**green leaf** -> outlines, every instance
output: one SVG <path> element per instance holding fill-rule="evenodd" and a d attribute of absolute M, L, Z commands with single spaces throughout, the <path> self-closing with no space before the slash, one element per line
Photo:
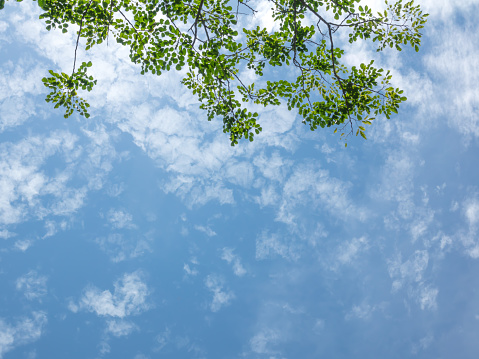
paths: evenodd
<path fill-rule="evenodd" d="M 387 69 L 375 68 L 373 61 L 347 67 L 342 58 L 347 53 L 339 47 L 340 41 L 335 41 L 334 50 L 329 49 L 334 37 L 340 38 L 344 34 L 348 34 L 350 43 L 373 38 L 380 52 L 387 46 L 401 51 L 401 46 L 409 44 L 418 52 L 421 36 L 419 31 L 427 18 L 411 2 L 403 6 L 400 0 L 394 0 L 386 12 L 377 14 L 359 0 L 308 1 L 309 6 L 295 8 L 296 1 L 280 1 L 270 2 L 277 25 L 270 31 L 264 28 L 240 28 L 236 22 L 236 8 L 227 1 L 214 1 L 172 2 L 139 0 L 135 2 L 127 0 L 116 3 L 109 0 L 80 0 L 62 1 L 38 0 L 39 6 L 46 11 L 41 17 L 47 29 L 58 28 L 65 34 L 69 24 L 82 25 L 80 47 L 88 51 L 94 45 L 114 39 L 129 51 L 131 61 L 139 66 L 139 74 L 149 73 L 160 76 L 164 71 L 181 71 L 185 68 L 187 73 L 182 82 L 197 98 L 209 121 L 217 117 L 223 121 L 223 131 L 229 134 L 232 146 L 242 139 L 251 141 L 261 130 L 258 114 L 249 111 L 251 104 L 270 106 L 286 102 L 288 109 L 297 109 L 302 121 L 310 126 L 311 130 L 334 126 L 334 134 L 341 128 L 347 128 L 348 122 L 356 120 L 363 125 L 371 125 L 372 116 L 383 115 L 389 118 L 391 113 L 396 113 L 401 102 L 406 100 L 399 89 L 391 88 L 392 77 Z M 88 105 L 76 92 L 92 90 L 97 81 L 86 73 L 92 62 L 85 62 L 71 75 L 50 71 L 50 77 L 41 80 L 50 92 L 46 101 L 65 108 L 65 114 L 69 116 L 75 111 L 86 118 Z M 316 17 L 320 7 L 326 19 L 334 19 L 330 25 L 345 17 L 344 25 L 334 30 L 331 40 L 317 40 L 321 35 L 314 25 L 303 24 L 301 19 L 309 16 Z M 244 74 L 243 68 L 247 68 L 257 77 L 262 77 L 274 70 L 275 66 L 282 66 L 284 76 L 278 81 L 258 80 L 256 88 L 251 76 Z M 364 126 L 358 126 L 357 135 L 365 136 Z M 235 39 L 242 30 L 243 44 Z M 357 13 L 357 17 L 347 16 L 348 13 Z M 79 54 L 75 61 L 82 61 Z M 238 21 L 243 24 L 249 21 Z"/>
<path fill-rule="evenodd" d="M 41 9 L 46 11 L 48 10 L 47 3 L 46 5 L 47 0 L 38 0 L 38 4 Z"/>

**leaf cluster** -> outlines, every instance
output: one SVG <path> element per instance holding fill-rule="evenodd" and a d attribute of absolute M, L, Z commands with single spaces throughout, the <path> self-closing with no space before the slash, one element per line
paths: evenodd
<path fill-rule="evenodd" d="M 64 116 L 67 119 L 75 110 L 87 118 L 90 116 L 87 109 L 91 106 L 82 98 L 78 96 L 78 89 L 90 91 L 97 82 L 93 77 L 87 75 L 87 68 L 92 66 L 91 60 L 87 63 L 83 62 L 79 68 L 70 75 L 63 72 L 59 73 L 49 70 L 49 73 L 53 76 L 43 78 L 42 80 L 45 86 L 52 91 L 46 96 L 46 101 L 55 104 L 55 109 L 61 106 L 66 108 Z"/>
<path fill-rule="evenodd" d="M 131 61 L 139 65 L 142 75 L 149 72 L 156 75 L 172 70 L 185 72 L 182 82 L 201 102 L 200 107 L 206 111 L 208 120 L 218 117 L 222 119 L 224 132 L 228 133 L 232 146 L 243 138 L 252 141 L 261 131 L 258 113 L 250 110 L 249 103 L 266 106 L 277 106 L 284 101 L 290 110 L 296 109 L 304 122 L 312 129 L 332 127 L 346 137 L 354 133 L 366 138 L 365 125 L 370 125 L 377 116 L 384 115 L 389 118 L 406 99 L 401 90 L 392 86 L 390 72 L 374 66 L 373 61 L 348 68 L 340 61 L 345 51 L 336 45 L 339 31 L 348 34 L 350 44 L 359 41 L 370 41 L 377 44 L 377 52 L 389 47 L 399 50 L 406 44 L 418 51 L 424 25 L 427 17 L 413 1 L 388 3 L 385 12 L 375 12 L 370 7 L 361 5 L 361 0 L 259 0 L 255 3 L 245 0 L 38 0 L 38 4 L 44 11 L 41 16 L 48 30 L 59 29 L 66 33 L 75 24 L 78 28 L 72 75 L 50 71 L 51 77 L 42 80 L 51 91 L 46 100 L 66 108 L 65 117 L 70 116 L 75 110 L 88 117 L 87 103 L 78 96 L 78 89 L 90 91 L 96 82 L 85 70 L 92 64 L 83 62 L 79 69 L 75 72 L 76 54 L 80 38 L 84 39 L 86 50 L 113 38 L 116 42 L 129 48 Z M 256 15 L 259 1 L 267 1 L 271 7 L 275 26 L 273 32 L 263 28 L 242 28 L 240 24 L 244 17 Z M 292 81 L 285 78 L 274 81 L 249 81 L 241 75 L 244 69 L 252 70 L 259 78 L 278 67 L 284 67 Z"/>

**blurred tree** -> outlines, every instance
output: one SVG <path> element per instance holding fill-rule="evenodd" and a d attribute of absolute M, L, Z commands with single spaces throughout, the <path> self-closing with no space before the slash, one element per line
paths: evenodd
<path fill-rule="evenodd" d="M 46 99 L 57 107 L 66 107 L 65 118 L 76 110 L 88 118 L 88 105 L 78 94 L 79 89 L 90 91 L 97 81 L 86 73 L 92 62 L 83 62 L 77 67 L 77 53 L 80 37 L 86 40 L 86 51 L 112 37 L 120 44 L 129 47 L 131 61 L 141 66 L 141 73 L 150 72 L 157 75 L 172 69 L 179 71 L 186 67 L 187 72 L 182 81 L 199 99 L 210 120 L 217 116 L 223 119 L 223 131 L 229 134 L 232 146 L 242 138 L 253 140 L 253 136 L 261 131 L 257 113 L 250 112 L 247 102 L 265 105 L 278 105 L 285 99 L 289 109 L 297 108 L 304 122 L 314 131 L 317 127 L 333 127 L 344 135 L 355 134 L 366 138 L 365 127 L 379 115 L 389 116 L 397 111 L 400 103 L 406 100 L 401 90 L 391 86 L 391 72 L 373 66 L 373 61 L 349 68 L 340 62 L 344 51 L 337 46 L 339 32 L 347 33 L 350 43 L 369 39 L 377 44 L 377 52 L 389 47 L 401 50 L 401 46 L 409 44 L 418 52 L 421 38 L 420 30 L 426 22 L 427 15 L 411 1 L 404 3 L 398 0 L 391 4 L 386 2 L 386 11 L 376 12 L 359 0 L 91 0 L 37 0 L 44 12 L 39 17 L 45 21 L 47 30 L 58 29 L 65 33 L 75 23 L 77 36 L 72 74 L 50 72 L 51 76 L 43 79 L 44 84 L 51 90 Z M 242 27 L 244 16 L 256 16 L 258 7 L 265 1 L 272 7 L 271 15 L 275 25 L 273 29 Z M 285 65 L 294 80 L 260 81 L 260 86 L 241 76 L 242 70 L 248 68 L 261 78 L 268 69 Z M 0 9 L 4 7 L 5 0 L 0 0 Z"/>

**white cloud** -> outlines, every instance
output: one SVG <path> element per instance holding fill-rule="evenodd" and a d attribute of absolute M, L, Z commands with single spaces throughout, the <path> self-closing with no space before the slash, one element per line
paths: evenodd
<path fill-rule="evenodd" d="M 33 243 L 33 241 L 31 240 L 19 240 L 15 242 L 14 247 L 18 250 L 22 251 L 23 252 L 27 250 Z"/>
<path fill-rule="evenodd" d="M 464 212 L 464 213 L 469 223 L 469 226 L 474 227 L 479 223 L 479 201 L 476 199 L 468 201 L 465 205 Z"/>
<path fill-rule="evenodd" d="M 223 307 L 229 305 L 231 300 L 235 298 L 235 296 L 233 292 L 227 289 L 223 291 L 224 284 L 224 280 L 216 275 L 210 275 L 206 276 L 205 284 L 208 289 L 213 293 L 213 298 L 210 304 L 210 308 L 212 312 L 217 312 Z"/>
<path fill-rule="evenodd" d="M 240 258 L 235 254 L 233 254 L 234 249 L 230 248 L 224 247 L 222 251 L 222 255 L 221 258 L 226 261 L 230 264 L 232 264 L 233 271 L 236 276 L 240 276 L 240 277 L 247 273 L 241 262 Z"/>
<path fill-rule="evenodd" d="M 141 273 L 137 271 L 129 274 L 125 274 L 118 280 L 114 284 L 114 289 L 113 293 L 108 290 L 103 291 L 93 286 L 87 288 L 77 305 L 71 302 L 70 309 L 74 312 L 80 310 L 84 310 L 95 313 L 100 316 L 108 316 L 122 318 L 142 312 L 149 309 L 149 305 L 146 301 L 149 291 L 146 284 L 141 280 Z"/>
<path fill-rule="evenodd" d="M 422 310 L 433 310 L 437 309 L 437 302 L 436 300 L 439 290 L 426 282 L 425 273 L 429 263 L 429 254 L 427 250 L 416 250 L 407 261 L 402 262 L 400 254 L 395 260 L 389 262 L 389 274 L 393 280 L 392 289 L 393 294 L 406 286 L 407 290 L 408 296 L 416 301 L 420 306 Z"/>
<path fill-rule="evenodd" d="M 110 353 L 111 349 L 111 348 L 108 342 L 106 341 L 101 341 L 98 346 L 100 351 L 100 355 L 101 353 L 102 355 Z"/>
<path fill-rule="evenodd" d="M 300 314 L 304 314 L 305 312 L 305 310 L 303 308 L 299 307 L 300 308 L 293 307 L 288 303 L 284 303 L 286 304 L 281 305 L 281 308 L 287 312 L 291 314 L 297 315 Z"/>
<path fill-rule="evenodd" d="M 266 28 L 267 31 L 270 32 L 274 30 L 278 30 L 278 24 L 273 20 L 273 16 L 272 7 L 270 4 L 262 2 L 257 2 L 253 7 L 257 12 L 254 16 L 250 16 L 247 18 L 248 20 L 247 28 L 255 28 L 258 26 L 261 28 Z M 249 9 L 244 8 L 240 10 L 242 10 L 248 14 Z"/>
<path fill-rule="evenodd" d="M 47 277 L 39 275 L 37 272 L 32 270 L 26 274 L 20 277 L 16 281 L 16 289 L 24 292 L 25 297 L 29 300 L 39 299 L 43 296 L 47 294 L 47 287 L 46 285 L 47 281 Z"/>
<path fill-rule="evenodd" d="M 29 211 L 41 215 L 45 210 L 38 199 L 41 194 L 48 194 L 52 192 L 48 190 L 48 183 L 52 181 L 48 179 L 40 168 L 47 158 L 58 152 L 63 152 L 67 153 L 72 150 L 77 138 L 69 132 L 52 132 L 49 136 L 29 137 L 15 144 L 11 143 L 2 143 L 0 147 L 0 223 L 9 224 L 18 223 L 26 216 Z"/>
<path fill-rule="evenodd" d="M 183 268 L 187 276 L 195 276 L 199 273 L 197 269 L 195 268 L 191 269 L 189 265 L 188 264 L 184 264 Z"/>
<path fill-rule="evenodd" d="M 199 231 L 205 233 L 208 237 L 212 237 L 217 235 L 215 231 L 212 230 L 209 226 L 195 225 L 194 228 Z"/>
<path fill-rule="evenodd" d="M 276 331 L 272 329 L 264 329 L 255 335 L 250 339 L 250 343 L 251 349 L 254 353 L 259 354 L 274 354 L 275 352 L 271 347 L 276 345 L 280 339 L 280 334 Z"/>
<path fill-rule="evenodd" d="M 477 0 L 464 0 L 457 2 L 452 2 L 448 0 L 421 0 L 420 4 L 424 12 L 430 14 L 429 21 L 430 22 L 437 18 L 443 21 L 448 21 L 455 12 L 465 12 L 465 13 L 473 11 L 477 8 L 478 4 Z"/>
<path fill-rule="evenodd" d="M 416 355 L 422 350 L 426 350 L 434 341 L 434 337 L 432 334 L 428 334 L 428 335 L 424 337 L 419 340 L 419 343 L 413 345 L 412 348 L 411 352 Z"/>
<path fill-rule="evenodd" d="M 139 328 L 133 323 L 128 321 L 120 320 L 108 320 L 107 322 L 107 326 L 106 333 L 111 334 L 116 337 L 128 336 L 130 334 L 134 331 L 139 330 Z"/>
<path fill-rule="evenodd" d="M 439 292 L 439 290 L 430 286 L 427 286 L 420 288 L 417 299 L 419 303 L 422 310 L 432 310 L 437 309 L 437 301 L 436 299 Z"/>
<path fill-rule="evenodd" d="M 371 196 L 380 200 L 397 201 L 399 205 L 399 209 L 398 212 L 403 219 L 409 219 L 412 215 L 413 207 L 412 198 L 414 186 L 413 181 L 413 176 L 414 164 L 408 154 L 403 151 L 395 151 L 389 154 L 385 164 L 382 169 L 381 180 L 380 187 L 376 186 L 372 189 Z"/>
<path fill-rule="evenodd" d="M 31 318 L 26 318 L 19 320 L 14 324 L 10 324 L 6 322 L 0 317 L 0 358 L 9 351 L 19 346 L 33 342 L 39 339 L 42 333 L 43 329 L 47 322 L 47 315 L 43 312 L 32 312 Z"/>
<path fill-rule="evenodd" d="M 250 162 L 253 154 L 270 145 L 292 149 L 291 129 L 295 119 L 295 114 L 288 111 L 284 106 L 260 111 L 263 133 L 253 145 L 231 148 L 226 135 L 221 132 L 221 120 L 207 122 L 203 111 L 198 110 L 198 101 L 180 82 L 182 75 L 174 71 L 164 74 L 160 77 L 150 75 L 139 76 L 139 68 L 131 63 L 127 49 L 112 42 L 109 47 L 103 46 L 94 47 L 87 55 L 80 47 L 78 56 L 95 64 L 90 71 L 99 81 L 93 92 L 85 95 L 92 106 L 93 118 L 96 112 L 103 110 L 110 114 L 107 121 L 115 124 L 122 131 L 131 135 L 134 143 L 168 172 L 167 178 L 160 186 L 166 193 L 176 193 L 190 208 L 215 200 L 223 204 L 230 204 L 235 202 L 231 186 L 236 185 L 246 187 L 251 186 L 255 176 L 255 168 Z M 42 55 L 50 59 L 62 69 L 71 66 L 71 52 L 74 47 L 74 30 L 64 35 L 56 31 L 46 32 L 36 18 L 38 11 L 30 6 L 24 6 L 19 11 L 18 17 L 12 23 L 21 41 L 31 46 Z M 103 180 L 92 175 L 89 187 L 100 188 Z M 98 131 L 85 131 L 86 135 L 99 136 Z M 32 29 L 25 35 L 26 28 Z M 266 175 L 272 174 L 265 170 Z M 274 159 L 280 157 L 273 155 Z"/>
<path fill-rule="evenodd" d="M 113 233 L 105 237 L 100 237 L 94 240 L 109 257 L 111 261 L 117 263 L 129 259 L 135 258 L 140 256 L 147 252 L 151 251 L 150 241 L 145 237 L 136 238 L 130 235 L 127 239 L 123 234 Z"/>
<path fill-rule="evenodd" d="M 306 206 L 316 208 L 327 211 L 331 215 L 345 221 L 356 220 L 364 221 L 367 217 L 367 213 L 365 208 L 357 207 L 348 197 L 347 193 L 351 185 L 340 180 L 329 176 L 329 172 L 318 168 L 311 164 L 295 166 L 293 172 L 284 185 L 283 189 L 282 202 L 276 219 L 289 224 L 293 224 L 298 216 L 296 209 Z"/>
<path fill-rule="evenodd" d="M 210 201 L 216 200 L 221 204 L 231 204 L 235 202 L 232 190 L 225 187 L 223 183 L 210 180 L 205 180 L 199 177 L 179 175 L 170 178 L 169 182 L 161 186 L 162 190 L 166 193 L 174 193 L 184 200 L 189 208 L 203 205 Z"/>
<path fill-rule="evenodd" d="M 124 192 L 125 188 L 124 182 L 119 184 L 113 184 L 109 186 L 106 190 L 108 195 L 112 197 L 118 197 L 120 194 Z"/>
<path fill-rule="evenodd" d="M 264 177 L 270 180 L 278 182 L 282 182 L 284 179 L 290 167 L 293 163 L 293 161 L 283 159 L 277 151 L 275 151 L 269 157 L 263 153 L 255 157 L 253 161 L 254 165 L 257 167 Z"/>
<path fill-rule="evenodd" d="M 444 117 L 450 126 L 463 134 L 468 138 L 479 135 L 479 122 L 476 115 L 479 105 L 477 84 L 479 69 L 478 38 L 470 35 L 478 32 L 477 23 L 466 15 L 477 12 L 478 5 L 477 0 L 470 0 L 454 2 L 446 0 L 421 0 L 422 10 L 430 14 L 424 30 L 423 44 L 427 43 L 415 57 L 426 67 L 404 63 L 395 51 L 374 52 L 375 45 L 370 42 L 358 42 L 351 46 L 347 46 L 348 50 L 343 58 L 349 65 L 354 65 L 374 59 L 376 66 L 390 69 L 393 77 L 394 86 L 403 89 L 408 99 L 405 106 L 414 106 L 414 121 L 386 121 L 378 120 L 371 129 L 369 138 L 380 142 L 387 141 L 391 134 L 401 136 L 405 143 L 413 146 L 423 141 L 422 130 L 430 132 L 431 128 L 445 125 Z M 362 0 L 362 3 L 372 3 L 373 8 L 381 8 L 381 0 L 367 1 Z M 457 21 L 459 16 L 462 21 Z"/>
<path fill-rule="evenodd" d="M 108 131 L 104 125 L 98 124 L 91 129 L 91 130 L 83 128 L 82 132 L 86 137 L 89 142 L 85 147 L 87 155 L 83 163 L 80 164 L 81 173 L 88 182 L 88 188 L 90 189 L 99 190 L 103 185 L 106 175 L 113 169 L 113 161 L 122 158 L 116 151 L 113 142 L 117 134 L 113 131 Z"/>
<path fill-rule="evenodd" d="M 269 186 L 265 188 L 266 187 L 262 186 L 261 191 L 261 195 L 255 197 L 255 201 L 262 207 L 268 206 L 272 206 L 278 202 L 280 198 L 275 189 L 273 186 Z"/>
<path fill-rule="evenodd" d="M 236 156 L 245 152 L 244 148 L 231 149 L 227 137 L 221 132 L 221 122 L 216 120 L 211 123 L 205 120 L 204 112 L 197 110 L 197 100 L 180 83 L 181 75 L 174 72 L 165 74 L 159 78 L 155 76 L 138 76 L 139 69 L 130 63 L 127 50 L 112 43 L 109 47 L 96 47 L 87 57 L 81 50 L 80 57 L 87 59 L 92 58 L 94 65 L 91 72 L 100 80 L 94 92 L 87 95 L 93 108 L 97 110 L 104 109 L 111 114 L 109 121 L 113 122 L 123 131 L 132 135 L 134 142 L 169 173 L 168 179 L 161 184 L 163 190 L 168 193 L 175 193 L 191 207 L 204 204 L 209 201 L 216 200 L 223 204 L 235 202 L 230 185 L 250 186 L 254 177 L 254 169 L 248 157 L 243 161 L 231 159 Z M 65 59 L 69 48 L 68 41 L 74 49 L 71 33 L 64 36 L 46 33 L 39 26 L 33 26 L 35 35 L 26 40 L 43 54 L 53 54 L 53 60 L 63 67 L 69 65 Z M 282 108 L 262 114 L 264 132 L 263 141 L 276 140 L 281 147 L 286 143 L 274 135 L 289 132 L 295 116 Z M 19 31 L 23 31 L 25 24 L 34 25 L 35 19 L 23 11 L 22 20 L 15 23 Z M 250 145 L 248 151 L 253 152 L 256 145 Z M 33 38 L 40 38 L 41 42 L 35 42 Z"/>
<path fill-rule="evenodd" d="M 16 235 L 16 234 L 9 231 L 5 229 L 1 230 L 0 231 L 0 238 L 5 239 L 11 238 L 12 237 Z"/>
<path fill-rule="evenodd" d="M 135 225 L 133 224 L 132 215 L 129 213 L 125 211 L 121 210 L 110 209 L 107 215 L 107 218 L 113 228 L 117 229 L 128 228 L 135 228 Z"/>
<path fill-rule="evenodd" d="M 479 258 L 479 246 L 475 246 L 475 247 L 469 249 L 467 252 L 471 257 L 475 259 Z"/>
<path fill-rule="evenodd" d="M 0 32 L 4 32 L 8 29 L 9 25 L 8 23 L 4 21 L 0 21 Z M 2 40 L 7 40 L 3 38 L 2 38 Z"/>
<path fill-rule="evenodd" d="M 190 261 L 191 265 L 186 263 L 184 264 L 183 268 L 185 272 L 185 276 L 195 276 L 200 273 L 199 272 L 198 269 L 193 266 L 195 266 L 199 265 L 199 263 L 195 256 L 190 259 Z"/>
<path fill-rule="evenodd" d="M 45 225 L 46 233 L 42 236 L 42 240 L 43 239 L 50 237 L 54 235 L 61 229 L 61 230 L 65 230 L 67 227 L 67 223 L 66 221 L 62 221 L 59 223 L 56 222 L 51 220 L 47 220 L 46 222 L 45 220 Z"/>
<path fill-rule="evenodd" d="M 2 115 L 0 118 L 0 133 L 7 129 L 20 125 L 26 122 L 29 118 L 37 113 L 38 107 L 31 97 L 42 93 L 43 87 L 41 79 L 46 72 L 46 68 L 36 63 L 31 59 L 21 57 L 14 65 L 11 61 L 3 62 L 0 68 L 0 112 Z"/>
<path fill-rule="evenodd" d="M 443 19 L 443 22 L 437 21 L 428 24 L 428 29 L 433 45 L 432 51 L 424 57 L 424 62 L 435 84 L 433 96 L 428 102 L 440 112 L 445 115 L 448 120 L 449 125 L 467 137 L 473 136 L 477 138 L 479 134 L 479 120 L 477 114 L 479 107 L 479 90 L 477 86 L 479 79 L 479 38 L 470 35 L 478 32 L 478 24 L 466 15 L 463 21 L 457 22 L 453 17 Z M 450 14 L 455 8 L 472 13 L 477 11 L 477 0 L 474 8 L 471 1 L 464 1 L 452 3 L 447 1 L 441 1 L 445 6 L 439 6 L 435 3 L 431 8 Z"/>
<path fill-rule="evenodd" d="M 467 222 L 467 231 L 463 230 L 459 232 L 459 236 L 463 244 L 466 248 L 466 251 L 471 257 L 476 259 L 479 258 L 479 240 L 478 236 L 479 222 L 479 201 L 475 195 L 469 195 L 469 199 L 463 202 L 462 211 L 465 218 Z"/>
<path fill-rule="evenodd" d="M 40 135 L 31 135 L 15 143 L 9 142 L 3 142 L 0 146 L 0 224 L 16 224 L 33 218 L 44 219 L 48 216 L 71 216 L 84 205 L 85 199 L 89 191 L 101 188 L 105 176 L 111 169 L 111 162 L 116 158 L 116 154 L 110 142 L 110 137 L 100 125 L 94 135 L 85 131 L 86 137 L 81 138 L 67 131 L 54 131 Z"/>
<path fill-rule="evenodd" d="M 294 244 L 287 244 L 286 240 L 278 234 L 274 233 L 271 234 L 264 230 L 256 239 L 256 253 L 255 255 L 257 260 L 261 260 L 278 255 L 286 259 L 295 260 L 299 258 L 298 249 Z"/>
<path fill-rule="evenodd" d="M 337 261 L 342 265 L 349 264 L 347 265 L 351 264 L 359 254 L 360 253 L 368 249 L 368 241 L 364 236 L 359 238 L 353 238 L 350 242 L 345 242 L 340 245 L 337 256 Z"/>
<path fill-rule="evenodd" d="M 167 328 L 156 337 L 156 341 L 158 342 L 158 346 L 156 346 L 154 350 L 156 351 L 160 351 L 162 349 L 170 342 L 171 330 L 168 328 Z"/>
<path fill-rule="evenodd" d="M 413 242 L 427 233 L 427 230 L 433 221 L 434 217 L 434 212 L 430 210 L 431 211 L 422 211 L 425 212 L 421 214 L 417 213 L 416 214 L 415 216 L 416 218 L 411 225 L 411 227 L 410 231 L 412 236 Z"/>
<path fill-rule="evenodd" d="M 416 250 L 414 254 L 406 261 L 402 264 L 401 256 L 389 262 L 389 274 L 395 281 L 393 285 L 393 289 L 396 290 L 402 287 L 404 283 L 415 282 L 421 282 L 423 279 L 425 271 L 428 265 L 429 259 L 429 253 L 425 250 Z"/>
<path fill-rule="evenodd" d="M 226 163 L 225 178 L 231 183 L 244 187 L 249 187 L 254 179 L 255 178 L 254 173 L 254 168 L 250 163 L 246 162 L 235 162 L 231 161 Z"/>
<path fill-rule="evenodd" d="M 351 310 L 345 317 L 346 320 L 356 319 L 369 320 L 372 314 L 376 309 L 376 306 L 372 306 L 365 302 L 361 303 L 363 304 L 358 305 L 354 305 Z"/>

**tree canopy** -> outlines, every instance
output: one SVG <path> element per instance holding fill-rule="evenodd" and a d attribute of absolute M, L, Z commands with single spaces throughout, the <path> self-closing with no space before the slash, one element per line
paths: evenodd
<path fill-rule="evenodd" d="M 72 73 L 49 71 L 51 76 L 43 78 L 44 85 L 51 90 L 45 100 L 65 109 L 65 119 L 76 111 L 87 117 L 89 104 L 78 95 L 81 90 L 91 91 L 97 81 L 87 73 L 92 64 L 89 60 L 77 66 L 77 50 L 81 42 L 87 50 L 112 38 L 118 43 L 129 48 L 131 61 L 141 67 L 141 75 L 150 72 L 159 76 L 166 71 L 187 69 L 182 83 L 197 96 L 210 121 L 217 116 L 223 120 L 223 132 L 228 133 L 233 146 L 242 138 L 252 140 L 262 129 L 258 120 L 258 113 L 251 111 L 248 103 L 273 106 L 285 101 L 290 110 L 297 109 L 304 123 L 314 130 L 320 127 L 333 127 L 343 135 L 356 134 L 366 138 L 365 129 L 379 115 L 390 117 L 406 99 L 401 89 L 392 87 L 390 71 L 375 67 L 373 61 L 349 67 L 340 61 L 345 51 L 336 45 L 342 32 L 350 43 L 369 40 L 376 44 L 377 52 L 389 47 L 400 51 L 404 45 L 410 45 L 418 52 L 423 28 L 427 17 L 413 1 L 386 3 L 386 10 L 378 12 L 365 5 L 361 5 L 362 0 L 92 0 L 37 0 L 43 12 L 39 17 L 45 22 L 47 30 L 58 29 L 65 33 L 74 25 L 77 36 Z M 246 16 L 256 16 L 260 2 L 267 2 L 272 10 L 273 30 L 243 27 Z M 249 82 L 242 74 L 244 69 L 250 69 L 260 78 L 274 67 L 286 67 L 294 80 L 282 80 Z M 0 0 L 0 9 L 4 8 L 5 0 Z"/>

